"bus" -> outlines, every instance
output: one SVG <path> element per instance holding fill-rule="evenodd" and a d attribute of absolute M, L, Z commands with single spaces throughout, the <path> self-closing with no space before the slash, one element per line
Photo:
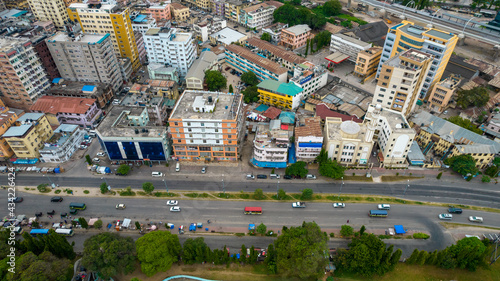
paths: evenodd
<path fill-rule="evenodd" d="M 78 203 L 72 202 L 69 207 L 71 208 L 69 209 L 84 210 L 86 209 L 86 204 L 84 203 Z"/>
<path fill-rule="evenodd" d="M 388 216 L 388 212 L 385 210 L 370 210 L 369 212 L 369 216 L 372 217 L 386 217 Z"/>
<path fill-rule="evenodd" d="M 244 214 L 249 215 L 255 215 L 253 214 L 261 215 L 262 213 L 262 208 L 260 207 L 245 207 L 244 212 Z"/>
<path fill-rule="evenodd" d="M 68 229 L 58 228 L 55 231 L 55 233 L 60 234 L 67 236 L 73 236 L 74 234 L 73 230 L 72 229 Z"/>
<path fill-rule="evenodd" d="M 49 233 L 49 229 L 33 229 L 30 231 L 30 235 L 34 236 L 39 235 L 48 235 Z"/>

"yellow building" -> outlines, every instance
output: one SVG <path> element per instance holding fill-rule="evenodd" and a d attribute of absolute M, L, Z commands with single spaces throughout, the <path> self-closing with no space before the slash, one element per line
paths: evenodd
<path fill-rule="evenodd" d="M 0 157 L 4 157 L 6 158 L 11 157 L 14 153 L 10 147 L 7 142 L 3 137 L 3 135 L 14 123 L 24 112 L 21 110 L 11 110 L 5 106 L 2 100 L 0 100 Z"/>
<path fill-rule="evenodd" d="M 402 23 L 390 28 L 385 41 L 383 50 L 377 72 L 378 79 L 383 63 L 393 57 L 402 52 L 411 48 L 430 54 L 434 57 L 431 67 L 425 78 L 419 99 L 423 99 L 427 97 L 436 82 L 440 81 L 445 69 L 457 43 L 458 39 L 458 35 L 439 30 L 434 28 L 424 27 L 415 24 L 404 20 Z"/>
<path fill-rule="evenodd" d="M 453 75 L 440 82 L 436 83 L 430 95 L 429 96 L 428 101 L 429 109 L 441 113 L 447 108 L 451 98 L 458 88 L 460 83 L 461 79 L 460 75 L 454 75 Z"/>
<path fill-rule="evenodd" d="M 297 108 L 300 104 L 300 102 L 303 98 L 303 89 L 299 87 L 293 83 L 286 83 L 274 80 L 267 79 L 263 81 L 257 85 L 258 89 L 259 97 L 259 101 L 264 104 L 293 110 Z"/>
<path fill-rule="evenodd" d="M 36 18 L 40 21 L 51 21 L 58 30 L 63 30 L 64 26 L 68 19 L 68 14 L 64 0 L 28 0 L 31 10 Z"/>
<path fill-rule="evenodd" d="M 120 54 L 120 56 L 129 58 L 132 63 L 132 67 L 135 72 L 141 65 L 139 55 L 131 22 L 128 8 L 123 8 L 119 5 L 113 4 L 97 5 L 93 4 L 73 3 L 67 9 L 70 19 L 81 24 L 82 32 L 98 34 L 110 34 L 116 54 Z"/>
<path fill-rule="evenodd" d="M 379 64 L 382 52 L 382 47 L 371 47 L 371 48 L 359 52 L 357 58 L 355 67 L 354 74 L 361 78 L 368 79 L 375 75 L 377 70 L 378 64 Z"/>
<path fill-rule="evenodd" d="M 27 0 L 4 0 L 5 5 L 7 9 L 27 9 L 29 8 L 29 4 Z"/>
<path fill-rule="evenodd" d="M 425 111 L 421 111 L 412 118 L 410 123 L 417 132 L 417 137 L 415 138 L 422 149 L 422 152 L 426 155 L 430 153 L 434 153 L 434 159 L 438 159 L 443 160 L 450 157 L 463 154 L 472 156 L 476 162 L 476 167 L 483 169 L 493 160 L 495 154 L 500 153 L 500 143 L 493 141 L 473 132 L 463 128 L 448 121 L 435 116 Z"/>
<path fill-rule="evenodd" d="M 15 155 L 19 158 L 38 158 L 40 155 L 39 150 L 44 147 L 44 143 L 52 137 L 53 131 L 48 120 L 43 113 L 26 113 L 17 119 L 16 126 L 12 126 L 2 135 L 5 139 Z"/>
<path fill-rule="evenodd" d="M 248 7 L 253 3 L 249 1 L 235 0 L 226 0 L 225 5 L 225 18 L 230 21 L 237 22 L 239 21 L 241 10 Z"/>
<path fill-rule="evenodd" d="M 172 3 L 171 5 L 170 3 L 172 14 L 172 16 L 175 21 L 180 22 L 186 21 L 190 16 L 190 12 L 189 8 L 179 3 Z"/>
<path fill-rule="evenodd" d="M 196 0 L 196 6 L 200 8 L 205 10 L 209 10 L 211 6 L 211 1 L 207 0 Z"/>

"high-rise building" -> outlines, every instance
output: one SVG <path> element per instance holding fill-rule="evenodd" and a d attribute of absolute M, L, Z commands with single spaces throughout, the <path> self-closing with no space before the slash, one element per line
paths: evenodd
<path fill-rule="evenodd" d="M 426 75 L 423 86 L 419 94 L 419 99 L 424 99 L 432 89 L 435 83 L 440 81 L 446 67 L 456 45 L 458 40 L 458 35 L 432 28 L 420 26 L 408 21 L 403 21 L 402 23 L 390 28 L 387 34 L 382 54 L 377 72 L 377 78 L 379 77 L 384 63 L 391 58 L 402 52 L 411 48 L 416 49 L 429 54 L 433 56 L 433 60 L 429 71 Z"/>
<path fill-rule="evenodd" d="M 376 73 L 382 52 L 382 47 L 371 47 L 371 48 L 358 52 L 355 67 L 354 74 L 366 80 L 375 75 Z"/>
<path fill-rule="evenodd" d="M 276 1 L 269 1 L 261 3 L 240 10 L 239 23 L 250 28 L 262 29 L 262 28 L 267 26 L 271 24 L 274 20 L 273 15 L 274 11 L 278 8 L 284 4 Z"/>
<path fill-rule="evenodd" d="M 52 21 L 55 26 L 58 30 L 64 30 L 65 23 L 68 19 L 68 14 L 64 0 L 28 0 L 29 5 L 35 17 L 40 21 Z"/>
<path fill-rule="evenodd" d="M 389 108 L 393 110 L 401 112 L 404 116 L 408 116 L 414 109 L 428 72 L 434 57 L 429 54 L 409 48 L 409 50 L 402 52 L 386 61 L 382 66 L 373 98 L 372 104 L 380 104 L 385 108 Z"/>
<path fill-rule="evenodd" d="M 85 3 L 73 3 L 67 8 L 70 19 L 81 24 L 82 32 L 96 34 L 109 34 L 116 54 L 122 57 L 128 57 L 132 64 L 134 72 L 141 66 L 132 25 L 130 18 L 129 9 L 116 4 L 116 0 L 110 0 L 104 3 L 91 4 L 90 0 Z"/>
<path fill-rule="evenodd" d="M 30 40 L 26 38 L 11 38 L 5 37 L 0 39 L 0 73 L 3 73 L 0 77 L 0 92 L 3 96 L 3 100 L 7 106 L 28 110 L 31 105 L 35 102 L 37 98 L 45 92 L 50 86 L 50 82 L 39 57 L 37 55 Z"/>
<path fill-rule="evenodd" d="M 451 98 L 458 88 L 460 84 L 461 79 L 460 75 L 451 75 L 451 76 L 437 83 L 436 83 L 429 96 L 428 101 L 429 109 L 440 113 L 444 111 L 448 106 L 451 100 Z"/>
<path fill-rule="evenodd" d="M 60 32 L 54 35 L 47 40 L 47 45 L 58 68 L 61 77 L 68 80 L 87 82 L 98 82 L 111 84 L 114 91 L 117 92 L 122 84 L 123 80 L 120 68 L 119 62 L 113 50 L 110 34 L 101 35 L 97 34 L 79 34 L 68 36 L 68 34 Z"/>
<path fill-rule="evenodd" d="M 191 33 L 178 32 L 176 28 L 150 28 L 144 35 L 144 40 L 146 47 L 147 56 L 150 63 L 156 63 L 167 64 L 177 68 L 181 76 L 184 77 L 196 58 L 196 50 L 195 50 L 193 37 Z"/>
<path fill-rule="evenodd" d="M 243 96 L 238 94 L 230 94 L 218 92 L 198 91 L 191 91 L 187 90 L 182 95 L 175 106 L 169 119 L 169 127 L 172 138 L 173 151 L 175 159 L 182 161 L 184 160 L 199 161 L 237 161 L 240 155 L 241 142 L 242 136 L 241 132 L 243 125 Z"/>

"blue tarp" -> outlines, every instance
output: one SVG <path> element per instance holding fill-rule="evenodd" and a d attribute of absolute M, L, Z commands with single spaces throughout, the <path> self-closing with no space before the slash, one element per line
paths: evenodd
<path fill-rule="evenodd" d="M 54 84 L 60 83 L 58 82 L 63 78 L 54 78 L 52 82 Z"/>
<path fill-rule="evenodd" d="M 82 87 L 82 91 L 87 92 L 92 92 L 94 91 L 94 87 L 95 88 L 97 87 L 93 85 L 85 85 Z"/>
<path fill-rule="evenodd" d="M 307 147 L 318 148 L 322 147 L 323 144 L 321 143 L 299 143 L 299 147 Z"/>
<path fill-rule="evenodd" d="M 291 146 L 288 151 L 288 162 L 289 164 L 293 164 L 297 162 L 295 152 L 295 144 L 293 143 L 292 142 Z"/>
<path fill-rule="evenodd" d="M 259 112 L 263 112 L 267 110 L 269 107 L 270 106 L 262 104 L 260 105 L 256 108 L 255 107 L 255 111 Z"/>
<path fill-rule="evenodd" d="M 13 158 L 9 160 L 14 164 L 35 164 L 37 163 L 39 159 L 38 158 L 30 159 L 21 159 Z"/>
<path fill-rule="evenodd" d="M 406 232 L 403 227 L 403 225 L 394 225 L 395 230 L 396 234 L 405 234 Z"/>
<path fill-rule="evenodd" d="M 258 161 L 254 158 L 253 157 L 251 161 L 253 165 L 257 167 L 268 168 L 285 168 L 287 167 L 287 163 L 285 162 L 268 162 Z"/>
<path fill-rule="evenodd" d="M 255 224 L 249 224 L 249 226 L 248 230 L 254 230 L 255 228 Z"/>

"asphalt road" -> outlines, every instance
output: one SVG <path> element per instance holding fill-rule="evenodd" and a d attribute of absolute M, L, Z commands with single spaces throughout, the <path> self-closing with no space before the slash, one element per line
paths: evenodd
<path fill-rule="evenodd" d="M 98 217 L 102 219 L 105 225 L 115 220 L 127 218 L 144 223 L 148 221 L 156 222 L 173 223 L 176 227 L 182 224 L 186 226 L 190 223 L 203 222 L 205 227 L 218 232 L 247 232 L 248 224 L 253 223 L 257 225 L 263 222 L 270 230 L 279 231 L 283 225 L 290 227 L 299 225 L 304 221 L 314 221 L 326 232 L 337 230 L 348 220 L 350 225 L 357 229 L 363 225 L 370 231 L 381 233 L 385 229 L 396 224 L 403 224 L 406 230 L 424 231 L 431 233 L 431 238 L 425 241 L 409 240 L 387 240 L 404 250 L 408 255 L 415 247 L 428 250 L 441 249 L 452 244 L 453 240 L 449 235 L 444 233 L 442 228 L 439 224 L 438 214 L 447 211 L 441 207 L 393 205 L 388 218 L 370 218 L 367 214 L 370 209 L 375 209 L 378 202 L 371 204 L 349 204 L 343 209 L 334 209 L 330 203 L 307 203 L 307 207 L 303 209 L 293 209 L 290 203 L 264 202 L 255 202 L 184 200 L 178 201 L 182 211 L 178 213 L 170 213 L 165 199 L 113 198 L 90 198 L 71 196 L 65 196 L 62 203 L 51 203 L 49 196 L 30 194 L 22 194 L 24 201 L 16 205 L 15 213 L 30 216 L 41 210 L 44 214 L 48 211 L 55 210 L 57 215 L 51 219 L 46 216 L 42 217 L 40 221 L 53 223 L 60 221 L 59 214 L 63 212 L 69 212 L 69 202 L 83 202 L 87 204 L 87 210 L 79 212 L 78 217 L 82 216 L 87 218 Z M 222 247 L 226 245 L 234 247 L 243 243 L 248 246 L 264 247 L 270 241 L 249 237 L 242 239 L 235 237 L 227 237 L 223 239 L 213 236 L 207 236 L 207 241 L 211 247 Z M 454 215 L 453 222 L 468 223 L 468 215 L 481 216 L 485 219 L 484 226 L 500 226 L 500 216 L 494 213 L 467 210 L 461 215 Z M 258 206 L 263 208 L 263 215 L 243 215 L 244 206 Z M 0 194 L 0 202 L 7 202 L 7 192 L 3 190 Z M 119 203 L 124 203 L 128 207 L 124 210 L 118 210 L 114 207 Z M 79 234 L 74 237 L 80 244 L 85 236 L 94 234 L 89 232 L 78 239 Z M 2 217 L 8 214 L 6 208 L 0 212 Z M 206 224 L 206 220 L 211 220 L 212 224 Z"/>
<path fill-rule="evenodd" d="M 220 176 L 206 176 L 198 174 L 196 175 L 169 175 L 165 178 L 148 178 L 106 176 L 107 183 L 113 188 L 123 188 L 130 186 L 135 189 L 140 189 L 145 181 L 150 181 L 155 185 L 157 190 L 165 190 L 163 179 L 170 190 L 183 190 L 207 192 L 215 192 L 230 191 L 237 192 L 241 191 L 252 192 L 259 188 L 266 192 L 276 192 L 278 187 L 283 189 L 287 192 L 299 192 L 305 188 L 311 188 L 316 193 L 339 193 L 341 185 L 339 181 L 329 183 L 318 180 L 280 180 L 278 185 L 278 180 L 245 180 L 242 173 L 241 177 L 233 175 L 224 177 L 224 187 Z M 385 183 L 355 183 L 345 182 L 341 189 L 341 194 L 358 194 L 385 195 L 414 200 L 458 204 L 476 205 L 485 207 L 500 208 L 500 192 L 495 185 L 488 185 L 474 186 L 478 184 L 463 181 L 463 184 L 443 182 L 438 184 L 433 181 L 412 181 L 405 195 L 404 192 L 407 187 L 407 182 Z M 63 187 L 97 187 L 104 181 L 97 177 L 72 177 L 56 175 L 50 175 L 51 180 Z M 25 173 L 16 175 L 15 182 L 17 186 L 35 186 L 48 181 L 39 174 L 31 174 Z M 0 182 L 7 183 L 7 175 L 3 174 L 0 178 Z"/>

